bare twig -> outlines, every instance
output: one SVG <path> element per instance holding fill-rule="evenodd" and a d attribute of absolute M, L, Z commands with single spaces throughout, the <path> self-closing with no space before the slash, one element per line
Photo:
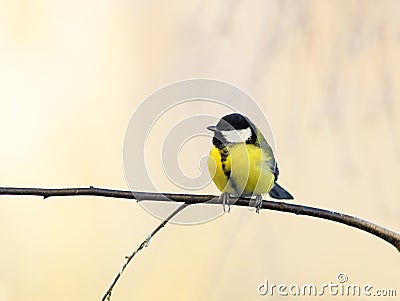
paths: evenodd
<path fill-rule="evenodd" d="M 137 192 L 96 188 L 92 186 L 88 188 L 45 189 L 43 188 L 26 188 L 0 187 L 0 195 L 30 195 L 41 196 L 45 198 L 59 196 L 78 196 L 83 195 L 130 199 L 158 201 L 169 201 L 182 202 L 186 204 L 197 204 L 202 203 L 219 204 L 218 197 L 211 195 L 177 194 L 163 193 L 159 193 Z M 371 222 L 352 216 L 328 210 L 300 205 L 269 201 L 262 201 L 262 209 L 266 209 L 316 217 L 333 221 L 357 228 L 372 234 L 386 241 L 394 246 L 400 252 L 400 234 L 382 227 Z M 244 198 L 240 198 L 235 201 L 234 205 L 250 207 L 253 202 L 249 199 Z"/>
<path fill-rule="evenodd" d="M 115 277 L 112 283 L 102 298 L 101 301 L 110 300 L 112 292 L 112 291 L 118 280 L 134 256 L 141 250 L 145 247 L 147 247 L 152 237 L 162 228 L 177 214 L 182 210 L 188 206 L 189 205 L 185 203 L 181 205 L 175 210 L 152 231 L 150 235 L 146 238 L 130 256 L 126 256 L 126 261 L 118 273 Z"/>
<path fill-rule="evenodd" d="M 75 196 L 84 195 L 131 199 L 141 200 L 162 201 L 174 201 L 183 203 L 155 228 L 145 240 L 135 249 L 131 255 L 126 257 L 126 261 L 118 272 L 113 281 L 101 300 L 110 300 L 113 289 L 124 271 L 135 255 L 141 250 L 149 244 L 151 238 L 170 221 L 173 217 L 190 204 L 207 203 L 214 204 L 219 203 L 218 197 L 210 195 L 203 195 L 156 193 L 138 192 L 114 190 L 91 187 L 87 188 L 46 189 L 42 188 L 24 188 L 0 187 L 0 195 L 28 195 L 41 196 L 45 198 L 59 196 Z M 370 233 L 388 242 L 394 246 L 400 251 L 400 234 L 394 232 L 372 223 L 349 215 L 317 208 L 280 202 L 262 201 L 262 208 L 272 210 L 293 213 L 299 215 L 306 215 L 334 221 L 354 227 Z M 250 199 L 242 198 L 235 200 L 235 205 L 242 206 L 251 206 L 252 202 Z"/>

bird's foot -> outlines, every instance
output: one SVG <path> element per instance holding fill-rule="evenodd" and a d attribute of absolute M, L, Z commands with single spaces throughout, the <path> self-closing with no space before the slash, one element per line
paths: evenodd
<path fill-rule="evenodd" d="M 256 213 L 259 214 L 259 212 L 262 207 L 263 202 L 262 195 L 256 195 L 255 203 Z"/>
<path fill-rule="evenodd" d="M 223 211 L 226 212 L 226 205 L 228 209 L 227 210 L 228 214 L 230 211 L 230 194 L 228 193 L 222 193 L 219 198 L 219 199 L 222 203 L 223 207 Z"/>

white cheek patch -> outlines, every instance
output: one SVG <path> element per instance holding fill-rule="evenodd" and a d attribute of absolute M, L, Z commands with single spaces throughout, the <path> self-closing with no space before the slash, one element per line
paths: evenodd
<path fill-rule="evenodd" d="M 252 133 L 251 128 L 245 128 L 247 129 L 235 130 L 225 131 L 221 131 L 221 133 L 225 139 L 228 143 L 243 143 L 247 141 L 251 136 Z"/>

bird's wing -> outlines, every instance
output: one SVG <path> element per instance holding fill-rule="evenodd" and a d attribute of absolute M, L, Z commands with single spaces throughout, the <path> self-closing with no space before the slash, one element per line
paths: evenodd
<path fill-rule="evenodd" d="M 269 171 L 273 172 L 275 176 L 275 180 L 276 180 L 279 174 L 279 172 L 274 156 L 272 149 L 258 128 L 257 130 L 257 142 L 262 150 L 263 150 L 264 157 L 263 162 L 263 166 L 264 166 L 269 169 Z"/>

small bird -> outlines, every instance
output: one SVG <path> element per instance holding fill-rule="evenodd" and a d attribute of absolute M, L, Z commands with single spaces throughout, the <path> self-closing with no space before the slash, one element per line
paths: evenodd
<path fill-rule="evenodd" d="M 208 168 L 213 181 L 217 187 L 222 193 L 219 199 L 222 201 L 224 211 L 227 203 L 229 213 L 230 207 L 229 200 L 230 196 L 241 197 L 251 197 L 255 196 L 255 201 L 256 212 L 258 213 L 262 206 L 262 194 L 268 193 L 272 198 L 279 199 L 293 199 L 292 195 L 277 183 L 279 172 L 278 167 L 271 148 L 259 129 L 246 117 L 238 113 L 232 113 L 221 118 L 216 126 L 210 126 L 206 128 L 214 133 L 212 141 L 213 145 L 208 160 Z"/>

